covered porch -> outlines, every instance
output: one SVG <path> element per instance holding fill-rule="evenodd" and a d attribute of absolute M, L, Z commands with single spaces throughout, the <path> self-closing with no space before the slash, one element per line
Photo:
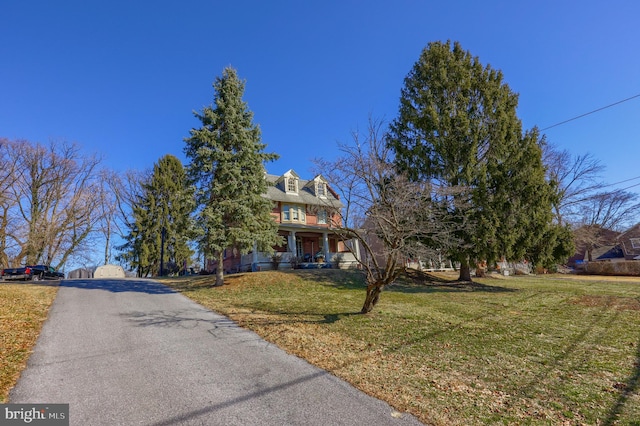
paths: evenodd
<path fill-rule="evenodd" d="M 305 267 L 309 268 L 330 267 L 348 268 L 357 266 L 359 255 L 359 245 L 355 241 L 348 246 L 353 246 L 353 250 L 349 249 L 339 237 L 326 228 L 304 227 L 299 227 L 288 229 L 280 229 L 279 234 L 285 242 L 280 246 L 274 247 L 275 253 L 258 252 L 255 246 L 252 252 L 242 257 L 240 270 L 247 271 L 268 270 L 276 267 L 285 268 Z"/>

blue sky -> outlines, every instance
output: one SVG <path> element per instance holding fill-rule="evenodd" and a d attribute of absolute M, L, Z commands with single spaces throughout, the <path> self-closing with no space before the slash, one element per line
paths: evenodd
<path fill-rule="evenodd" d="M 429 41 L 455 39 L 486 65 L 502 70 L 511 89 L 521 95 L 518 113 L 525 127 L 546 127 L 640 93 L 640 3 L 634 0 L 586 1 L 543 0 L 534 2 L 483 0 L 422 1 L 416 0 L 372 1 L 202 1 L 188 0 L 176 1 L 4 0 L 0 5 L 0 137 L 46 143 L 51 140 L 77 142 L 85 152 L 102 154 L 106 166 L 117 170 L 149 168 L 168 152 L 184 160 L 183 140 L 198 123 L 191 112 L 212 103 L 214 93 L 211 83 L 231 64 L 246 81 L 245 97 L 270 151 L 281 155 L 281 159 L 268 165 L 269 172 L 279 174 L 291 168 L 309 178 L 314 157 L 335 158 L 337 142 L 349 141 L 352 130 L 366 128 L 368 115 L 391 120 L 396 116 L 402 81 Z M 636 178 L 618 187 L 640 184 L 640 97 L 544 132 L 549 141 L 576 154 L 590 152 L 607 166 L 604 179 L 609 183 Z"/>

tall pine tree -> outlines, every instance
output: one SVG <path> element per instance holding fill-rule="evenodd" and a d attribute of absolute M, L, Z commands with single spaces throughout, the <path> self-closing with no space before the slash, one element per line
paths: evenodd
<path fill-rule="evenodd" d="M 162 272 L 177 272 L 193 254 L 188 244 L 192 234 L 191 214 L 194 207 L 192 191 L 187 184 L 186 173 L 179 159 L 171 155 L 166 155 L 155 164 L 149 180 L 142 184 L 141 195 L 137 203 L 133 207 L 133 219 L 128 237 L 120 258 L 128 261 L 131 266 L 136 268 L 138 276 L 156 275 Z"/>
<path fill-rule="evenodd" d="M 540 151 L 544 141 L 535 129 L 524 133 L 516 112 L 518 97 L 503 81 L 502 73 L 482 64 L 458 44 L 435 42 L 427 46 L 407 77 L 402 91 L 398 118 L 392 123 L 389 144 L 395 150 L 396 166 L 416 180 L 429 181 L 435 185 L 455 188 L 456 203 L 450 203 L 452 230 L 462 243 L 450 252 L 451 257 L 460 263 L 460 280 L 471 280 L 470 267 L 477 261 L 495 261 L 502 257 L 519 260 L 525 258 L 543 262 L 555 252 L 543 246 L 544 235 L 557 234 L 551 231 L 551 204 L 554 194 L 552 186 L 546 179 Z M 454 226 L 463 217 L 469 226 Z"/>
<path fill-rule="evenodd" d="M 216 286 L 224 283 L 224 249 L 235 249 L 242 253 L 248 252 L 256 242 L 258 250 L 266 251 L 279 242 L 276 223 L 271 217 L 272 203 L 263 196 L 267 189 L 264 163 L 279 158 L 276 154 L 263 152 L 267 145 L 262 143 L 259 127 L 253 123 L 253 114 L 243 100 L 245 83 L 238 78 L 236 70 L 228 66 L 213 84 L 215 92 L 214 103 L 199 113 L 194 113 L 203 125 L 199 128 L 190 130 L 190 137 L 186 139 L 185 155 L 189 158 L 188 175 L 196 190 L 198 243 L 205 254 L 217 260 Z"/>

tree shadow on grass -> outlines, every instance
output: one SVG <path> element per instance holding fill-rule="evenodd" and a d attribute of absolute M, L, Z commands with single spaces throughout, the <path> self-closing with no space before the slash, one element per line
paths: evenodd
<path fill-rule="evenodd" d="M 387 287 L 384 291 L 407 293 L 426 293 L 459 292 L 477 292 L 504 293 L 517 292 L 517 289 L 510 288 L 499 286 L 488 285 L 475 282 L 461 282 L 456 281 L 447 283 L 435 282 L 418 284 L 399 282 L 401 283 L 395 283 Z"/>
<path fill-rule="evenodd" d="M 425 293 L 448 292 L 481 292 L 502 293 L 517 292 L 517 289 L 499 286 L 483 284 L 478 282 L 470 281 L 466 281 L 450 280 L 434 274 L 417 270 L 409 269 L 404 272 L 395 283 L 387 287 L 386 291 L 408 293 Z"/>
<path fill-rule="evenodd" d="M 361 313 L 359 312 L 345 312 L 347 313 L 342 313 L 330 314 L 324 315 L 324 320 L 318 321 L 317 322 L 317 323 L 324 324 L 332 324 L 346 317 L 357 315 L 361 315 Z"/>
<path fill-rule="evenodd" d="M 636 350 L 636 356 L 633 369 L 631 374 L 628 378 L 625 383 L 618 383 L 615 387 L 620 391 L 616 402 L 610 410 L 602 425 L 607 426 L 618 424 L 620 415 L 632 396 L 640 392 L 640 342 L 639 340 Z M 630 424 L 640 425 L 640 420 Z"/>
<path fill-rule="evenodd" d="M 366 287 L 364 272 L 357 270 L 323 269 L 319 270 L 296 270 L 295 273 L 300 277 L 306 280 L 314 282 L 318 284 L 327 286 L 338 289 L 350 290 L 353 289 L 362 289 Z"/>
<path fill-rule="evenodd" d="M 384 291 L 408 293 L 465 292 L 488 292 L 501 293 L 518 292 L 519 290 L 506 287 L 483 284 L 476 282 L 465 282 L 448 280 L 428 273 L 414 270 L 404 272 L 393 284 L 386 286 Z M 301 274 L 305 279 L 312 280 L 319 284 L 342 290 L 364 290 L 366 286 L 365 276 L 362 271 L 352 270 L 320 270 L 305 272 Z"/>
<path fill-rule="evenodd" d="M 269 326 L 290 324 L 333 324 L 343 319 L 353 316 L 362 315 L 360 311 L 329 313 L 325 310 L 317 309 L 263 309 L 252 304 L 236 305 L 243 313 L 230 314 L 230 317 L 239 318 L 243 319 L 239 322 L 255 325 Z"/>

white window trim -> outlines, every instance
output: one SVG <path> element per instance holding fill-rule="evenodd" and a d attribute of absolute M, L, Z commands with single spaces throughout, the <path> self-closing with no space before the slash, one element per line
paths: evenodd
<path fill-rule="evenodd" d="M 630 241 L 632 248 L 636 249 L 640 249 L 640 238 L 630 238 Z"/>
<path fill-rule="evenodd" d="M 328 221 L 328 215 L 326 210 L 322 209 L 318 211 L 317 218 L 317 223 L 320 224 L 326 225 Z"/>
<path fill-rule="evenodd" d="M 282 209 L 281 222 L 286 223 L 299 223 L 306 224 L 306 210 L 304 205 L 290 204 L 283 204 Z M 288 216 L 288 218 L 285 217 Z"/>

